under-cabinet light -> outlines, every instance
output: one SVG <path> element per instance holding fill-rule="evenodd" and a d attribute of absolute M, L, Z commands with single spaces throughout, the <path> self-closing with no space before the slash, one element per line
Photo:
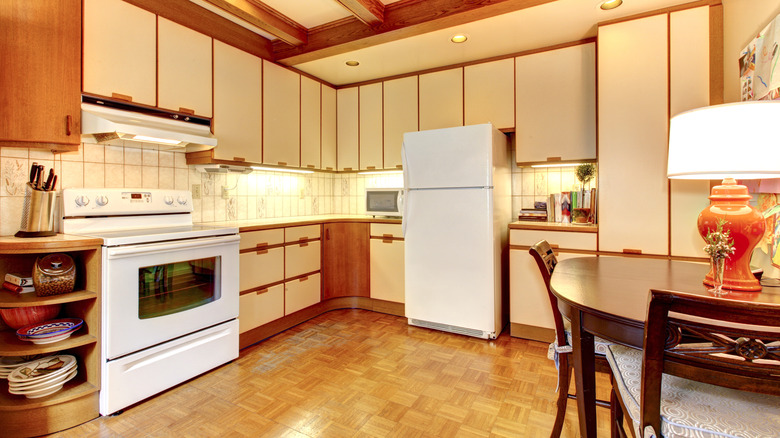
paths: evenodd
<path fill-rule="evenodd" d="M 296 169 L 278 168 L 267 167 L 251 166 L 251 169 L 255 170 L 268 171 L 277 172 L 298 173 L 307 174 L 314 173 L 313 171 L 309 170 Z"/>
<path fill-rule="evenodd" d="M 532 165 L 529 167 L 536 168 L 549 168 L 570 167 L 574 167 L 584 163 L 557 163 L 555 164 L 540 164 Z"/>
<path fill-rule="evenodd" d="M 404 172 L 401 170 L 379 170 L 375 171 L 368 171 L 358 172 L 359 175 L 383 174 L 401 174 Z"/>
<path fill-rule="evenodd" d="M 124 137 L 124 139 L 129 140 L 144 142 L 164 144 L 173 145 L 178 145 L 182 143 L 181 141 L 177 140 L 168 139 L 146 136 L 140 135 L 136 135 L 132 137 Z"/>

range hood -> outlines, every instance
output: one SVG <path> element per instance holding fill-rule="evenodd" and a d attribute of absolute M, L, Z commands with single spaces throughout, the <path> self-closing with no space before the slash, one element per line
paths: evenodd
<path fill-rule="evenodd" d="M 99 143 L 120 139 L 164 145 L 174 148 L 186 147 L 188 152 L 211 149 L 217 145 L 217 139 L 210 133 L 210 119 L 166 112 L 160 110 L 104 100 L 84 96 L 82 103 L 82 138 L 88 141 L 94 140 Z"/>

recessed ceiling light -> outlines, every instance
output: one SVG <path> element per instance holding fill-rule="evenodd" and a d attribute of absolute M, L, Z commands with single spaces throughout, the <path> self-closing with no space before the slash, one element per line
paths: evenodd
<path fill-rule="evenodd" d="M 600 4 L 600 8 L 603 10 L 610 10 L 618 7 L 623 4 L 623 0 L 607 0 Z"/>
<path fill-rule="evenodd" d="M 456 43 L 462 43 L 466 41 L 467 41 L 468 37 L 466 34 L 458 34 L 454 35 L 450 38 L 451 42 Z"/>
<path fill-rule="evenodd" d="M 345 63 L 347 66 L 354 67 L 359 65 L 359 62 L 354 60 L 349 60 L 351 61 L 346 61 L 346 63 Z"/>

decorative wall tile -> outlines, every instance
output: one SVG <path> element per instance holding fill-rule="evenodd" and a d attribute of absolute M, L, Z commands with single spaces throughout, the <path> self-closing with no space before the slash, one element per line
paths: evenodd
<path fill-rule="evenodd" d="M 0 161 L 2 165 L 0 172 L 0 177 L 2 185 L 2 192 L 0 196 L 22 196 L 25 194 L 26 184 L 29 181 L 30 169 L 27 158 L 17 158 L 3 157 Z"/>

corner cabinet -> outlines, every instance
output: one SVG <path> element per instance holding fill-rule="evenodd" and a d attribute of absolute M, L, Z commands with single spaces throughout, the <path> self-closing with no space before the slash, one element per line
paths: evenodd
<path fill-rule="evenodd" d="M 75 290 L 69 293 L 45 297 L 37 297 L 34 293 L 18 295 L 4 290 L 0 291 L 0 308 L 13 308 L 55 304 L 62 304 L 62 309 L 57 317 L 76 317 L 84 320 L 84 326 L 67 339 L 55 343 L 38 345 L 19 340 L 16 336 L 15 330 L 4 326 L 0 332 L 0 356 L 25 356 L 59 354 L 70 354 L 77 358 L 78 368 L 77 377 L 66 383 L 62 390 L 44 397 L 29 399 L 24 396 L 9 394 L 7 380 L 0 381 L 0 421 L 3 437 L 34 436 L 48 434 L 69 428 L 99 417 L 100 363 L 100 328 L 101 240 L 60 235 L 49 238 L 24 239 L 11 237 L 0 237 L 0 273 L 31 271 L 37 257 L 53 253 L 67 253 L 74 261 L 77 269 Z"/>
<path fill-rule="evenodd" d="M 0 81 L 3 85 L 3 92 L 0 101 L 0 146 L 21 146 L 46 148 L 57 151 L 76 150 L 80 142 L 81 32 L 81 0 L 51 0 L 30 2 L 17 0 L 0 2 L 3 30 L 0 34 L 0 44 L 3 48 L 2 63 L 0 67 Z"/>

